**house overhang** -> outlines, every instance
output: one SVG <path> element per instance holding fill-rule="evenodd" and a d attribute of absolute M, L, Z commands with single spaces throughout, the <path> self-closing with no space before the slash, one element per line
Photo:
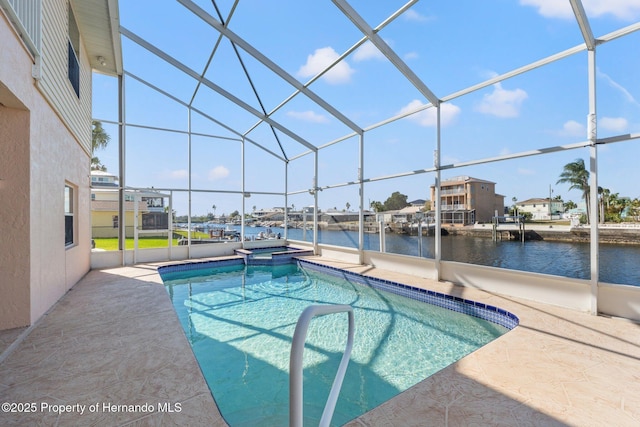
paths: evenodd
<path fill-rule="evenodd" d="M 118 0 L 71 0 L 71 5 L 90 61 L 91 67 L 94 71 L 109 75 L 122 75 L 123 70 L 122 51 L 119 30 L 120 26 Z"/>

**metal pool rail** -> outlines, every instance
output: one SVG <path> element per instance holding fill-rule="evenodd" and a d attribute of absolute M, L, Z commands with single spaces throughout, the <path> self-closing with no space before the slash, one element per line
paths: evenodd
<path fill-rule="evenodd" d="M 344 378 L 353 345 L 354 333 L 354 317 L 353 308 L 348 305 L 311 305 L 306 308 L 299 317 L 293 336 L 290 357 L 290 388 L 289 411 L 290 427 L 303 427 L 303 353 L 309 324 L 313 317 L 329 314 L 344 312 L 348 312 L 349 326 L 347 343 L 322 415 L 319 426 L 324 427 L 330 424 Z"/>

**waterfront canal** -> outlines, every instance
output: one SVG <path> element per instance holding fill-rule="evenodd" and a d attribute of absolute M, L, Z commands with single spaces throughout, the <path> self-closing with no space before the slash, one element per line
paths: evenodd
<path fill-rule="evenodd" d="M 490 237 L 451 236 L 442 236 L 442 260 L 482 265 L 582 279 L 590 279 L 590 270 L 589 243 L 583 243 L 544 241 L 528 241 L 524 243 L 507 240 L 494 242 Z M 600 282 L 640 286 L 640 245 L 624 245 L 601 243 L 599 247 L 600 259 Z M 419 237 L 402 234 L 386 233 L 385 237 L 386 252 L 416 256 L 420 256 Z M 334 231 L 318 230 L 319 243 L 358 248 L 358 231 Z M 434 237 L 422 236 L 422 257 L 434 258 Z M 289 229 L 288 234 L 289 239 L 312 241 L 312 230 Z M 379 235 L 366 233 L 364 237 L 364 250 L 380 250 Z M 246 229 L 247 234 L 262 231 L 260 227 Z"/>

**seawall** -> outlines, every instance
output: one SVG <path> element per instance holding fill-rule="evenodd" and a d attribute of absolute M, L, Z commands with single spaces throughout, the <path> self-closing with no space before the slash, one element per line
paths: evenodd
<path fill-rule="evenodd" d="M 533 226 L 529 227 L 525 226 L 525 240 L 540 240 L 588 243 L 590 240 L 590 230 L 588 226 L 574 227 Z M 640 244 L 640 227 L 621 228 L 599 228 L 599 239 L 600 243 L 622 244 Z M 492 238 L 492 228 L 489 223 L 484 227 L 479 226 L 459 227 L 447 227 L 446 230 L 451 235 L 459 235 Z M 518 231 L 514 230 L 497 229 L 501 232 L 498 239 L 507 240 L 520 240 L 520 235 Z"/>

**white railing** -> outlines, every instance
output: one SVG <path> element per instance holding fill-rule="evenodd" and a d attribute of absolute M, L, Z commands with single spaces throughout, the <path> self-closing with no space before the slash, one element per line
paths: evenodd
<path fill-rule="evenodd" d="M 26 44 L 31 52 L 35 57 L 40 55 L 41 47 L 41 26 L 42 0 L 0 0 L 0 5 L 7 13 L 9 17 L 17 29 L 20 36 Z"/>
<path fill-rule="evenodd" d="M 348 337 L 344 353 L 338 369 L 318 426 L 322 427 L 329 426 L 332 418 L 346 371 L 353 345 L 355 323 L 352 306 L 347 305 L 311 305 L 304 310 L 300 316 L 293 335 L 290 359 L 290 404 L 289 411 L 290 427 L 303 427 L 303 351 L 309 324 L 313 317 L 329 314 L 347 312 L 349 321 Z"/>
<path fill-rule="evenodd" d="M 466 208 L 464 204 L 452 204 L 450 205 L 444 204 L 441 205 L 441 210 L 446 211 L 453 211 L 466 210 Z"/>

